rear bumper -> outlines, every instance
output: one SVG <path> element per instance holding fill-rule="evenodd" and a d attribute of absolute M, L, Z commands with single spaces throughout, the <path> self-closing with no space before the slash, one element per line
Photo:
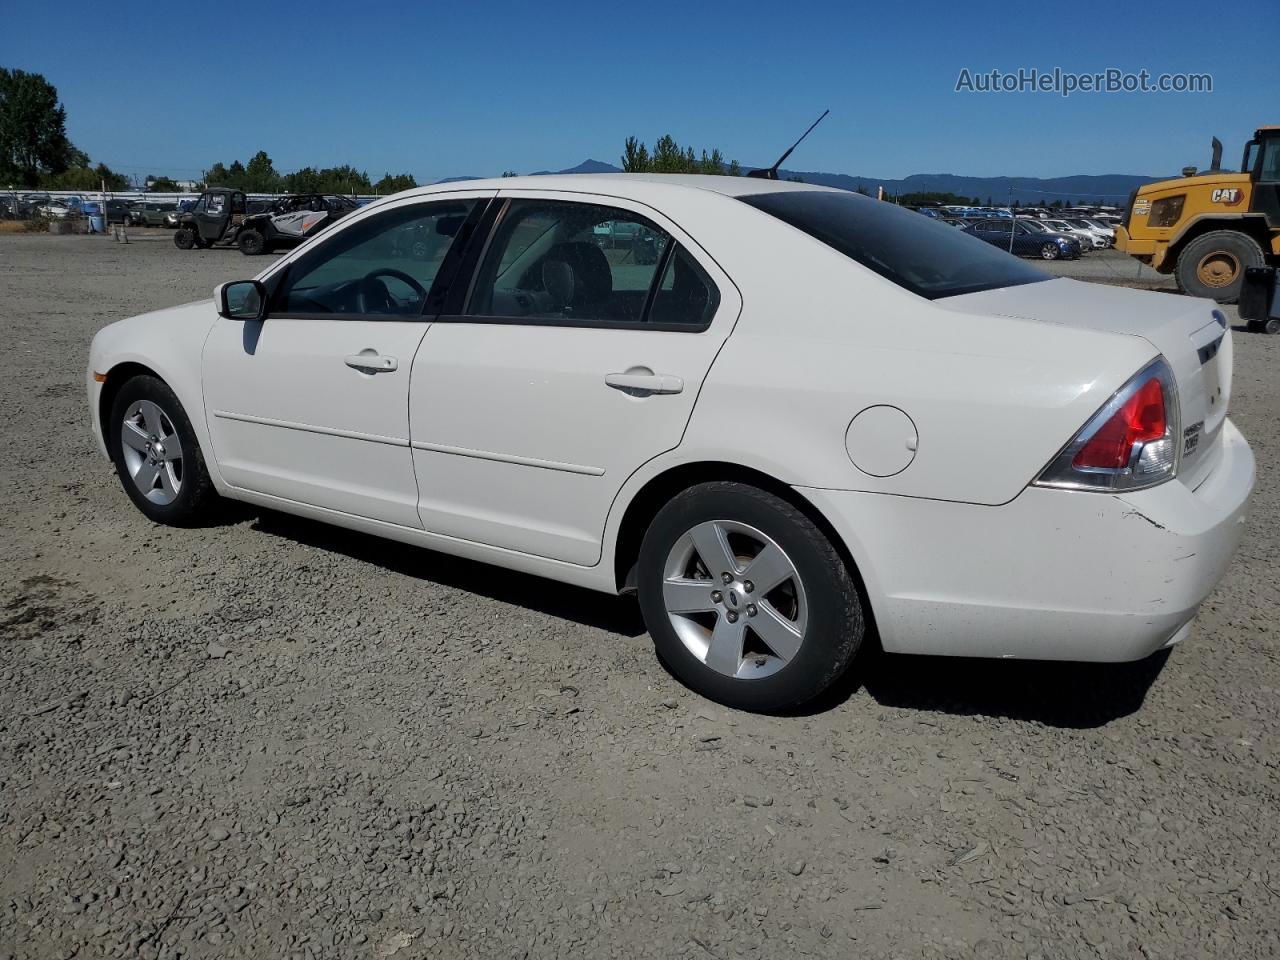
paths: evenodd
<path fill-rule="evenodd" d="M 889 652 L 1056 660 L 1133 661 L 1184 638 L 1199 606 L 1223 576 L 1239 541 L 1255 476 L 1254 458 L 1245 440 L 1229 419 L 1223 427 L 1223 460 L 1194 492 L 1178 481 L 1123 496 L 1028 487 L 1014 501 L 995 507 L 851 492 L 799 488 L 835 526 L 845 540 L 862 573 L 884 648 Z"/>

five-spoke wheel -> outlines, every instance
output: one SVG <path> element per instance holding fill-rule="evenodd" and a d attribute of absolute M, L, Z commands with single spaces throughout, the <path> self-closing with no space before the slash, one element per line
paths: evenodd
<path fill-rule="evenodd" d="M 662 659 L 679 678 L 702 695 L 743 709 L 776 710 L 802 703 L 820 694 L 845 671 L 861 643 L 864 630 L 861 598 L 846 560 L 797 503 L 743 483 L 713 482 L 694 486 L 676 495 L 657 513 L 643 539 L 637 573 L 638 594 L 644 618 Z"/>
<path fill-rule="evenodd" d="M 198 524 L 208 515 L 217 498 L 194 431 L 179 400 L 166 383 L 151 375 L 137 375 L 121 384 L 114 394 L 106 423 L 108 448 L 125 491 L 144 514 L 154 521 L 174 525 Z"/>
<path fill-rule="evenodd" d="M 131 404 L 125 412 L 120 428 L 121 450 L 128 472 L 137 490 L 150 501 L 162 505 L 170 504 L 178 497 L 182 483 L 183 465 L 182 443 L 171 418 L 155 403 L 149 400 L 140 400 Z"/>
<path fill-rule="evenodd" d="M 674 543 L 668 555 L 663 584 L 663 598 L 671 625 L 689 652 L 718 673 L 737 678 L 759 678 L 774 672 L 793 660 L 804 641 L 807 607 L 803 583 L 790 558 L 774 540 L 754 527 L 732 520 L 710 520 L 697 524 Z"/>

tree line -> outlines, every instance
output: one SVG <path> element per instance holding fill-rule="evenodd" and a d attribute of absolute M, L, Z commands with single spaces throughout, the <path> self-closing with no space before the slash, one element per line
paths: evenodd
<path fill-rule="evenodd" d="M 256 193 L 390 194 L 418 186 L 416 179 L 409 173 L 394 174 L 387 173 L 377 182 L 372 181 L 367 173 L 348 164 L 334 167 L 317 168 L 309 166 L 290 173 L 278 173 L 268 153 L 260 149 L 246 164 L 236 160 L 228 164 L 217 162 L 205 172 L 204 185 L 231 187 Z M 150 190 L 159 191 L 163 179 L 151 180 Z"/>
<path fill-rule="evenodd" d="M 0 67 L 0 188 L 14 187 L 88 191 L 100 189 L 104 181 L 108 190 L 127 190 L 130 185 L 127 177 L 113 171 L 103 163 L 93 164 L 89 156 L 70 141 L 65 129 L 66 113 L 59 100 L 56 88 L 39 74 Z"/>

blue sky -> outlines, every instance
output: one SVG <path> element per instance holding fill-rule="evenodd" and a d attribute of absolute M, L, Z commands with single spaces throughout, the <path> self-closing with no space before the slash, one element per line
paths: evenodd
<path fill-rule="evenodd" d="M 455 2 L 337 4 L 321 0 L 204 4 L 98 4 L 8 0 L 0 7 L 0 65 L 43 73 L 59 88 L 74 143 L 124 173 L 194 176 L 213 163 L 267 150 L 280 170 L 348 162 L 372 174 L 408 171 L 424 182 L 451 176 L 565 168 L 589 157 L 616 163 L 626 135 L 649 141 L 668 131 L 682 144 L 714 147 L 748 165 L 770 163 L 823 108 L 832 114 L 787 164 L 791 168 L 895 178 L 914 173 L 1047 176 L 1108 173 L 1169 174 L 1186 164 L 1207 165 L 1212 134 L 1226 143 L 1225 162 L 1237 166 L 1243 142 L 1259 123 L 1280 123 L 1280 19 L 1265 12 L 1266 3 L 1236 10 L 1182 0 L 1149 4 L 927 2 L 856 5 L 845 2 L 645 3 Z M 961 94 L 953 91 L 961 69 L 1098 71 L 1110 68 L 1213 74 L 1212 94 Z"/>

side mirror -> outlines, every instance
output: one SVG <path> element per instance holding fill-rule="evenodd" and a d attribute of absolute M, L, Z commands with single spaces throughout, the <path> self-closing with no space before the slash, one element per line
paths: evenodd
<path fill-rule="evenodd" d="M 227 319 L 246 321 L 262 319 L 265 312 L 266 294 L 263 284 L 256 280 L 230 282 L 221 284 L 214 290 L 214 298 L 217 305 L 219 315 Z"/>

